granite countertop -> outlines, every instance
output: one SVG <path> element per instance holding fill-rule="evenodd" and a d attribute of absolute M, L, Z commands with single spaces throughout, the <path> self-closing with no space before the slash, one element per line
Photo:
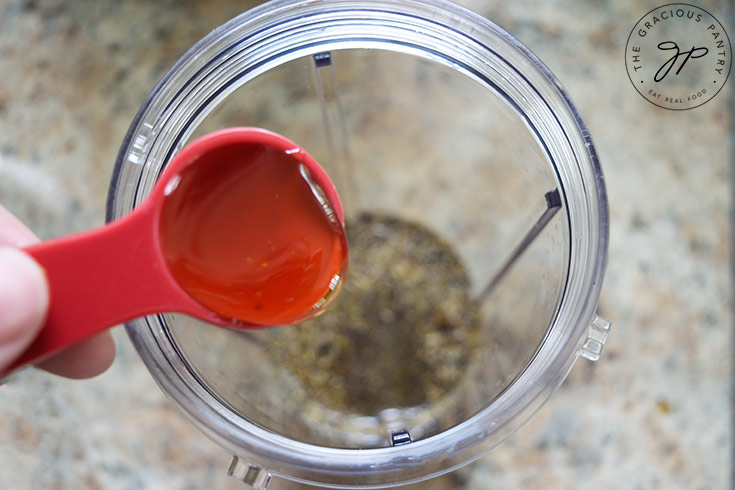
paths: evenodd
<path fill-rule="evenodd" d="M 589 2 L 569 0 L 509 2 L 468 0 L 460 2 L 496 22 L 530 48 L 557 75 L 576 103 L 595 140 L 605 174 L 610 203 L 611 235 L 608 266 L 599 310 L 614 326 L 599 363 L 578 362 L 567 380 L 533 420 L 492 453 L 452 474 L 409 489 L 724 489 L 733 486 L 733 284 L 731 279 L 733 168 L 733 73 L 727 88 L 705 106 L 682 112 L 663 110 L 643 100 L 632 87 L 624 67 L 624 46 L 631 28 L 644 13 L 664 2 Z M 111 170 L 127 127 L 153 85 L 184 51 L 213 28 L 258 2 L 147 2 L 6 0 L 0 7 L 0 202 L 25 221 L 43 239 L 102 225 Z M 90 381 L 70 381 L 32 370 L 24 371 L 12 382 L 0 388 L 0 488 L 129 489 L 246 488 L 225 474 L 230 457 L 180 416 L 157 387 L 121 327 L 117 327 L 117 361 L 107 373 Z M 729 2 L 705 1 L 701 5 L 723 22 L 735 15 Z M 303 488 L 292 484 L 274 484 L 272 488 Z"/>

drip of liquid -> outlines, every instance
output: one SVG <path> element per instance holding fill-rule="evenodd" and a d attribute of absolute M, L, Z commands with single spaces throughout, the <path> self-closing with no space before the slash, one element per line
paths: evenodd
<path fill-rule="evenodd" d="M 226 147 L 201 157 L 208 160 L 186 167 L 168 190 L 162 209 L 159 230 L 162 251 L 169 270 L 179 285 L 200 304 L 223 316 L 254 324 L 273 325 L 296 323 L 315 316 L 336 296 L 346 268 L 347 244 L 344 230 L 330 204 L 307 170 L 294 156 L 273 148 L 253 144 Z"/>

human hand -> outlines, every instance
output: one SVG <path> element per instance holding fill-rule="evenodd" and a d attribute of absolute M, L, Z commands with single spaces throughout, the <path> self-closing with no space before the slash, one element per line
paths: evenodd
<path fill-rule="evenodd" d="M 31 343 L 43 326 L 49 302 L 48 289 L 45 274 L 42 269 L 30 256 L 18 249 L 40 241 L 33 233 L 4 207 L 0 206 L 0 371 L 13 362 Z M 49 372 L 70 378 L 79 379 L 95 376 L 105 371 L 114 360 L 115 348 L 110 332 L 104 332 L 96 336 L 81 342 L 36 365 Z"/>

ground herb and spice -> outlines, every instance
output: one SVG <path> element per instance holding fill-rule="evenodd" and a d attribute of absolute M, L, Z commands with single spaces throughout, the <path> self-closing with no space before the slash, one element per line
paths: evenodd
<path fill-rule="evenodd" d="M 468 368 L 479 343 L 480 317 L 478 307 L 471 297 L 468 275 L 450 245 L 419 224 L 384 215 L 366 213 L 347 223 L 346 229 L 349 245 L 349 271 L 342 292 L 325 314 L 299 325 L 275 329 L 268 347 L 269 357 L 300 384 L 307 399 L 337 412 L 373 415 L 384 409 L 413 407 L 437 401 L 458 385 Z"/>

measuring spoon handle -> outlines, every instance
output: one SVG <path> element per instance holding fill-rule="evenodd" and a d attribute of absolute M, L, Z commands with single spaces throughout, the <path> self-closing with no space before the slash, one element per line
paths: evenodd
<path fill-rule="evenodd" d="M 23 249 L 44 268 L 49 286 L 49 310 L 43 329 L 22 355 L 1 374 L 4 375 L 26 365 L 38 362 L 62 349 L 101 332 L 120 323 L 155 312 L 178 311 L 206 318 L 215 315 L 197 304 L 187 296 L 169 274 L 158 245 L 158 236 L 155 228 L 157 209 L 146 202 L 128 215 L 105 226 L 92 230 L 39 243 Z"/>

